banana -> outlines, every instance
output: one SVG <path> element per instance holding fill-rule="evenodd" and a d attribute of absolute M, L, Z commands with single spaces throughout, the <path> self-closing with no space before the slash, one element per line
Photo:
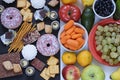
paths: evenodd
<path fill-rule="evenodd" d="M 119 68 L 111 74 L 110 77 L 112 80 L 120 80 L 120 68 Z"/>

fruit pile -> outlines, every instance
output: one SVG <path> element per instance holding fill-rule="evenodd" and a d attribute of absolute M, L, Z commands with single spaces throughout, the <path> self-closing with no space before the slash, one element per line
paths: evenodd
<path fill-rule="evenodd" d="M 62 59 L 62 75 L 65 80 L 80 80 L 78 79 L 85 80 L 105 80 L 105 73 L 101 67 L 95 64 L 92 64 L 92 54 L 94 54 L 90 52 L 93 52 L 86 49 L 83 49 L 80 51 L 76 53 L 74 50 L 75 46 L 77 46 L 77 44 L 72 42 L 69 42 L 69 45 L 72 45 L 72 49 L 67 46 L 66 44 L 68 40 L 69 39 L 73 39 L 73 38 L 67 35 L 69 31 L 69 35 L 72 35 L 74 26 L 68 25 L 67 25 L 71 20 L 75 20 L 73 21 L 78 22 L 84 26 L 87 30 L 89 34 L 93 31 L 95 34 L 95 36 L 93 37 L 95 40 L 94 45 L 95 43 L 95 50 L 96 50 L 102 54 L 98 55 L 96 54 L 98 53 L 93 53 L 97 55 L 95 56 L 100 56 L 101 58 L 104 62 L 106 61 L 109 63 L 107 64 L 113 65 L 119 63 L 120 59 L 119 55 L 120 47 L 119 43 L 120 43 L 119 37 L 119 33 L 120 29 L 119 30 L 120 25 L 115 23 L 112 23 L 104 25 L 101 22 L 101 25 L 97 26 L 97 30 L 91 30 L 95 21 L 95 15 L 104 17 L 101 19 L 106 19 L 109 15 L 109 17 L 114 16 L 114 19 L 120 20 L 118 13 L 120 13 L 119 7 L 118 3 L 120 0 L 118 0 L 116 1 L 116 5 L 114 5 L 115 2 L 111 0 L 81 0 L 84 8 L 82 14 L 80 8 L 78 11 L 78 5 L 77 7 L 75 3 L 80 2 L 75 0 L 71 0 L 65 1 L 67 0 L 62 0 L 62 4 L 63 3 L 59 11 L 59 15 L 61 20 L 62 21 L 68 26 L 64 26 L 64 29 L 62 33 L 61 33 L 60 37 L 62 44 L 63 45 L 67 48 L 71 50 L 71 52 L 69 51 L 65 51 L 63 52 L 61 57 Z M 118 70 L 109 75 L 112 80 L 120 80 L 119 76 L 117 79 L 116 75 L 117 75 L 120 73 L 118 68 Z M 82 37 L 75 34 L 76 37 L 78 38 Z M 65 29 L 67 28 L 71 29 L 67 31 Z M 113 10 L 117 9 L 119 11 L 115 11 Z M 113 15 L 114 12 L 116 13 Z M 81 30 L 78 31 L 82 32 Z M 74 40 L 78 40 L 76 39 L 74 39 Z M 81 66 L 82 68 L 82 69 L 80 68 Z M 116 15 L 117 12 L 117 17 Z M 64 65 L 66 66 L 63 66 Z"/>

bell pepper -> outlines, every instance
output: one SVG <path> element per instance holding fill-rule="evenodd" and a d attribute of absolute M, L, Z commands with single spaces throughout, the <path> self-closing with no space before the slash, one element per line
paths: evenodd
<path fill-rule="evenodd" d="M 62 3 L 65 4 L 72 4 L 78 1 L 76 0 L 62 0 Z"/>
<path fill-rule="evenodd" d="M 82 0 L 83 5 L 86 6 L 92 6 L 92 5 L 94 1 L 95 0 Z"/>

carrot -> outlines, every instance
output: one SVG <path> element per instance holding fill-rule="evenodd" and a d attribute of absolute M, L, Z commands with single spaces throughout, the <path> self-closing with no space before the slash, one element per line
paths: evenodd
<path fill-rule="evenodd" d="M 76 40 L 81 44 L 81 43 L 85 42 L 85 40 L 81 38 L 77 38 Z"/>
<path fill-rule="evenodd" d="M 70 28 L 74 25 L 74 20 L 71 20 L 67 22 L 64 27 L 64 30 L 68 30 Z"/>
<path fill-rule="evenodd" d="M 69 45 L 68 44 L 64 44 L 65 47 L 68 48 L 69 48 Z"/>
<path fill-rule="evenodd" d="M 67 34 L 72 34 L 73 30 L 74 32 L 75 26 L 73 26 L 67 30 L 66 33 Z"/>
<path fill-rule="evenodd" d="M 69 46 L 69 49 L 73 50 L 77 50 L 79 48 L 72 47 L 74 46 Z"/>
<path fill-rule="evenodd" d="M 75 32 L 72 32 L 71 35 L 72 36 L 76 34 Z"/>
<path fill-rule="evenodd" d="M 65 36 L 66 32 L 64 31 L 60 34 L 60 38 L 63 38 Z"/>
<path fill-rule="evenodd" d="M 82 34 L 74 34 L 73 36 L 72 34 L 72 39 L 76 39 L 82 37 Z"/>
<path fill-rule="evenodd" d="M 86 32 L 81 28 L 75 28 L 74 32 L 75 31 L 77 33 L 84 34 Z"/>
<path fill-rule="evenodd" d="M 76 40 L 68 39 L 67 42 L 67 44 L 73 47 L 78 48 L 79 46 L 79 42 Z"/>
<path fill-rule="evenodd" d="M 69 35 L 67 35 L 65 36 L 60 39 L 62 44 L 65 44 L 67 40 L 72 36 Z"/>
<path fill-rule="evenodd" d="M 80 48 L 84 45 L 85 41 L 84 41 L 79 45 L 79 49 Z"/>

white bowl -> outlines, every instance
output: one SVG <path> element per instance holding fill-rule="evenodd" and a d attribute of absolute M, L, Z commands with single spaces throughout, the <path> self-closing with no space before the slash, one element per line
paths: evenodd
<path fill-rule="evenodd" d="M 112 0 L 112 1 L 114 8 L 113 12 L 109 15 L 105 17 L 101 16 L 98 14 L 96 12 L 94 8 L 95 4 L 97 0 L 94 0 L 93 7 L 92 5 L 93 11 L 97 17 L 101 19 L 105 19 L 111 17 L 112 17 L 115 12 L 116 8 L 116 4 L 115 4 L 114 0 Z"/>
<path fill-rule="evenodd" d="M 69 49 L 65 47 L 64 46 L 61 42 L 60 39 L 60 35 L 63 31 L 64 29 L 64 25 L 62 26 L 61 27 L 58 33 L 58 40 L 61 47 L 65 50 L 71 52 L 78 52 L 84 49 L 87 44 L 88 40 L 88 33 L 86 29 L 85 30 L 84 26 L 78 23 L 75 23 L 73 24 L 81 28 L 85 31 L 85 33 L 83 37 L 84 37 L 85 41 L 84 45 L 79 49 L 74 51 Z"/>

